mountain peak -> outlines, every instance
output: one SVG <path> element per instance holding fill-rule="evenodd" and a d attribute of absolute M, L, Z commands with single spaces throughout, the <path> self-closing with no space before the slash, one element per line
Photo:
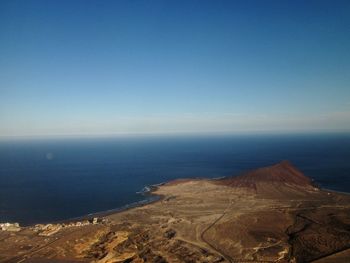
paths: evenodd
<path fill-rule="evenodd" d="M 242 187 L 253 188 L 256 192 L 261 184 L 265 184 L 277 186 L 286 186 L 302 188 L 307 188 L 311 187 L 314 188 L 312 181 L 309 177 L 306 176 L 299 170 L 289 161 L 285 160 L 273 165 L 261 168 L 251 171 L 239 176 L 225 178 L 220 180 L 220 184 L 224 184 L 228 186 L 235 187 Z"/>

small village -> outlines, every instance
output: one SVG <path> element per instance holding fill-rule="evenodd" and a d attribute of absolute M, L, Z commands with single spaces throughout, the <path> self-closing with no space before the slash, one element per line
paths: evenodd
<path fill-rule="evenodd" d="M 38 233 L 39 236 L 50 236 L 60 231 L 61 229 L 66 228 L 77 227 L 86 226 L 91 224 L 95 225 L 106 221 L 106 219 L 103 219 L 95 217 L 94 218 L 85 220 L 66 223 L 46 224 L 37 224 L 33 226 L 27 227 L 22 227 L 17 223 L 10 223 L 8 222 L 4 223 L 0 223 L 0 230 L 3 231 L 13 232 L 17 232 L 25 228 L 28 228 Z"/>
<path fill-rule="evenodd" d="M 11 223 L 5 222 L 7 223 L 0 223 L 0 229 L 3 231 L 16 232 L 20 230 L 21 230 L 21 228 L 18 223 Z"/>

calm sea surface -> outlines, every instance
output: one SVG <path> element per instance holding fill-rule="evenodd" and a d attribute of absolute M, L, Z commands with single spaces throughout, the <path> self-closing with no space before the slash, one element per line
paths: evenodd
<path fill-rule="evenodd" d="M 90 213 L 117 208 L 145 199 L 142 195 L 136 193 L 145 186 L 162 182 L 177 178 L 192 177 L 215 177 L 235 175 L 247 170 L 271 164 L 286 159 L 290 160 L 307 175 L 313 178 L 323 187 L 339 191 L 350 192 L 350 135 L 343 134 L 323 135 L 271 135 L 176 137 L 145 137 L 102 139 L 65 139 L 4 141 L 0 142 L 0 222 L 13 221 L 28 224 L 66 219 L 85 215 Z"/>

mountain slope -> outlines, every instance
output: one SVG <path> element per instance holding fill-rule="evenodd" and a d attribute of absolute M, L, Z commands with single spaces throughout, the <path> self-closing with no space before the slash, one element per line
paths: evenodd
<path fill-rule="evenodd" d="M 306 176 L 288 161 L 283 161 L 274 165 L 257 169 L 246 173 L 242 175 L 224 178 L 217 181 L 218 184 L 234 187 L 239 187 L 248 189 L 268 197 L 272 196 L 275 198 L 279 196 L 289 196 L 293 194 L 299 195 L 304 193 L 306 191 L 317 191 L 318 189 L 313 183 L 312 179 Z"/>

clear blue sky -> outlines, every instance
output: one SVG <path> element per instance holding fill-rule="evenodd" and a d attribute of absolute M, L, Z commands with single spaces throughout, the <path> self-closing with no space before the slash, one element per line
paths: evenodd
<path fill-rule="evenodd" d="M 350 130 L 350 1 L 185 1 L 73 1 L 60 1 L 1 0 L 0 5 L 0 135 L 42 135 L 144 133 L 279 131 Z"/>

